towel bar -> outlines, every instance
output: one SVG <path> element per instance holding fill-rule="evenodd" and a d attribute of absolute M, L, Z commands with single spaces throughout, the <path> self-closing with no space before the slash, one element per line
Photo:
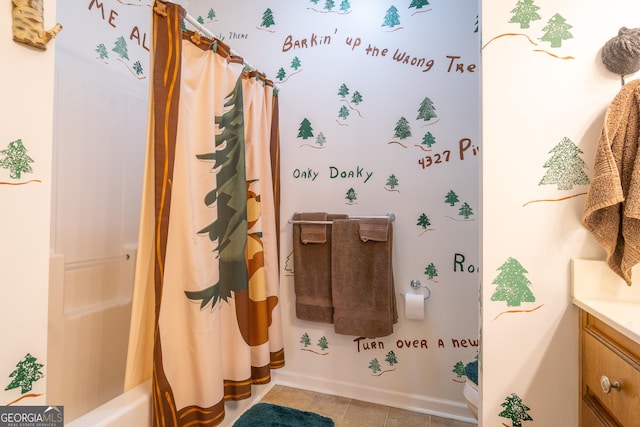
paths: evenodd
<path fill-rule="evenodd" d="M 332 224 L 331 220 L 324 221 L 316 220 L 293 220 L 293 218 L 288 219 L 288 223 L 293 224 Z M 388 218 L 390 222 L 395 220 L 395 213 L 387 213 L 386 215 L 374 216 L 350 216 L 346 219 L 352 219 L 356 220 L 358 219 L 379 218 Z"/>

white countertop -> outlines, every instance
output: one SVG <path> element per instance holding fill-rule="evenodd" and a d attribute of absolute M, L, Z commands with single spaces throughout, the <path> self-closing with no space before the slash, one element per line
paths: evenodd
<path fill-rule="evenodd" d="M 633 269 L 634 282 L 630 287 L 606 265 L 606 261 L 576 259 L 572 261 L 572 300 L 575 305 L 583 309 L 634 341 L 640 343 L 640 265 Z"/>

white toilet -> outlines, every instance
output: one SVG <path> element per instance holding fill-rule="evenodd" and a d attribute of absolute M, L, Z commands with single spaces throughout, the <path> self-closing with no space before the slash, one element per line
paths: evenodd
<path fill-rule="evenodd" d="M 466 400 L 467 405 L 469 409 L 472 413 L 476 420 L 478 419 L 478 402 L 479 398 L 478 385 L 467 379 L 463 390 L 463 394 Z"/>

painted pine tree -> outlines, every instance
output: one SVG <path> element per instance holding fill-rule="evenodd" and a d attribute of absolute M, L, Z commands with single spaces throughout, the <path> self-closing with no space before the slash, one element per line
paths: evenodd
<path fill-rule="evenodd" d="M 332 10 L 335 6 L 335 4 L 334 0 L 326 0 L 325 2 L 324 9 L 328 11 Z"/>
<path fill-rule="evenodd" d="M 472 208 L 467 204 L 469 203 L 464 202 L 459 209 L 459 215 L 462 216 L 466 219 L 467 219 L 472 215 L 474 214 Z"/>
<path fill-rule="evenodd" d="M 412 0 L 410 6 L 409 4 L 409 8 L 411 8 L 415 7 L 416 9 L 420 9 L 424 6 L 429 4 L 428 0 Z"/>
<path fill-rule="evenodd" d="M 547 24 L 542 30 L 546 32 L 540 40 L 550 42 L 552 48 L 560 48 L 563 40 L 567 40 L 573 38 L 573 35 L 568 30 L 573 27 L 565 22 L 567 21 L 559 14 L 555 14 L 547 23 Z"/>
<path fill-rule="evenodd" d="M 392 5 L 386 12 L 383 23 L 381 26 L 387 26 L 392 28 L 398 25 L 400 25 L 400 22 L 398 10 L 395 6 Z"/>
<path fill-rule="evenodd" d="M 322 146 L 326 143 L 326 139 L 325 135 L 321 132 L 320 131 L 316 139 L 316 144 Z"/>
<path fill-rule="evenodd" d="M 431 225 L 430 221 L 428 217 L 425 213 L 422 213 L 419 217 L 416 225 L 417 225 L 424 229 Z"/>
<path fill-rule="evenodd" d="M 344 98 L 349 94 L 349 90 L 346 84 L 343 83 L 340 87 L 337 94 Z"/>
<path fill-rule="evenodd" d="M 389 365 L 393 366 L 398 363 L 397 357 L 393 351 L 389 351 L 386 356 L 385 359 L 386 362 L 390 364 Z"/>
<path fill-rule="evenodd" d="M 7 169 L 9 169 L 11 179 L 20 179 L 23 173 L 29 173 L 33 172 L 30 163 L 33 163 L 33 159 L 27 155 L 27 150 L 24 146 L 21 139 L 10 142 L 7 148 L 3 150 L 0 150 L 0 155 L 5 156 L 0 159 L 0 167 Z"/>
<path fill-rule="evenodd" d="M 517 394 L 513 393 L 505 399 L 501 406 L 506 409 L 499 413 L 500 417 L 511 419 L 513 427 L 522 427 L 522 421 L 533 421 L 533 418 L 526 412 L 531 409 L 525 405 L 522 400 Z"/>
<path fill-rule="evenodd" d="M 381 371 L 382 370 L 379 361 L 376 359 L 378 358 L 374 358 L 370 363 L 368 367 L 371 369 L 373 374 L 374 374 Z"/>
<path fill-rule="evenodd" d="M 408 121 L 405 117 L 401 117 L 397 122 L 396 124 L 394 136 L 399 138 L 399 139 L 403 140 L 411 136 L 412 135 L 410 126 Z"/>
<path fill-rule="evenodd" d="M 426 97 L 419 106 L 417 120 L 423 119 L 424 121 L 428 121 L 432 119 L 437 117 L 436 109 L 431 99 Z"/>
<path fill-rule="evenodd" d="M 106 47 L 103 43 L 100 43 L 96 48 L 95 50 L 98 54 L 100 59 L 103 60 L 108 59 L 108 53 Z"/>
<path fill-rule="evenodd" d="M 363 100 L 363 98 L 359 91 L 356 90 L 353 94 L 351 100 L 352 103 L 356 105 L 359 105 Z"/>
<path fill-rule="evenodd" d="M 267 28 L 276 24 L 274 19 L 272 9 L 268 8 L 264 11 L 262 19 L 261 26 L 261 27 L 265 27 Z"/>
<path fill-rule="evenodd" d="M 347 107 L 343 105 L 339 108 L 338 117 L 343 119 L 344 120 L 349 117 L 350 113 Z"/>
<path fill-rule="evenodd" d="M 343 12 L 348 12 L 351 7 L 349 0 L 342 0 L 340 4 L 339 10 Z"/>
<path fill-rule="evenodd" d="M 452 372 L 455 373 L 458 378 L 465 376 L 465 366 L 463 362 L 462 361 L 458 361 L 454 366 Z"/>
<path fill-rule="evenodd" d="M 348 203 L 352 204 L 356 199 L 357 201 L 357 195 L 354 189 L 352 188 L 350 188 L 347 192 L 345 197 L 348 201 Z"/>
<path fill-rule="evenodd" d="M 211 21 L 216 17 L 216 13 L 215 13 L 214 9 L 210 9 L 207 14 L 207 18 Z"/>
<path fill-rule="evenodd" d="M 400 184 L 395 174 L 393 174 L 388 177 L 386 184 L 389 188 L 393 189 Z"/>
<path fill-rule="evenodd" d="M 20 388 L 22 394 L 32 391 L 33 383 L 43 377 L 45 375 L 39 370 L 44 367 L 44 365 L 36 362 L 38 360 L 28 352 L 25 357 L 16 365 L 16 369 L 8 377 L 13 378 L 9 385 L 6 386 L 5 391 L 17 388 Z"/>
<path fill-rule="evenodd" d="M 459 199 L 456 193 L 452 190 L 451 190 L 446 194 L 445 199 L 445 203 L 447 203 L 451 206 L 454 206 L 458 201 L 459 203 Z"/>
<path fill-rule="evenodd" d="M 530 28 L 530 21 L 540 20 L 541 16 L 537 12 L 540 8 L 536 5 L 535 5 L 533 0 L 519 0 L 516 4 L 516 6 L 511 12 L 513 15 L 509 21 L 509 23 L 518 23 L 520 26 L 520 28 Z"/>
<path fill-rule="evenodd" d="M 311 340 L 308 334 L 309 333 L 304 333 L 301 337 L 300 342 L 305 348 L 311 345 Z"/>
<path fill-rule="evenodd" d="M 126 41 L 123 36 L 120 36 L 116 41 L 114 46 L 111 50 L 115 52 L 122 58 L 129 60 L 128 53 L 127 44 L 126 46 Z"/>
<path fill-rule="evenodd" d="M 297 137 L 300 138 L 307 139 L 314 136 L 312 127 L 310 121 L 306 118 L 304 118 L 299 127 Z"/>
<path fill-rule="evenodd" d="M 435 265 L 433 264 L 435 263 L 430 263 L 425 269 L 424 274 L 426 274 L 430 280 L 438 276 L 438 273 Z"/>
<path fill-rule="evenodd" d="M 429 148 L 431 148 L 433 144 L 437 143 L 435 137 L 430 133 L 432 132 L 428 132 L 423 136 L 422 143 L 420 144 L 425 145 Z"/>
<path fill-rule="evenodd" d="M 317 344 L 320 348 L 322 351 L 326 351 L 328 349 L 329 345 L 328 341 L 326 337 L 327 336 L 322 336 L 319 340 Z"/>
<path fill-rule="evenodd" d="M 286 77 L 286 73 L 284 69 L 284 68 L 281 67 L 276 74 L 276 78 L 281 81 Z"/>
<path fill-rule="evenodd" d="M 548 169 L 546 173 L 539 183 L 539 185 L 556 184 L 558 190 L 568 190 L 572 189 L 574 185 L 585 185 L 590 183 L 589 179 L 587 175 L 584 171 L 586 165 L 580 156 L 583 152 L 575 143 L 565 136 L 550 152 L 552 155 L 550 159 L 545 162 L 544 167 Z"/>
<path fill-rule="evenodd" d="M 292 68 L 295 70 L 297 70 L 301 67 L 301 63 L 300 59 L 296 56 L 292 59 L 290 66 Z"/>
<path fill-rule="evenodd" d="M 505 301 L 508 307 L 519 306 L 524 302 L 535 302 L 535 297 L 529 288 L 532 283 L 524 276 L 529 272 L 515 259 L 510 257 L 498 269 L 500 272 L 497 277 L 491 283 L 497 285 L 496 289 L 491 297 L 491 301 Z"/>

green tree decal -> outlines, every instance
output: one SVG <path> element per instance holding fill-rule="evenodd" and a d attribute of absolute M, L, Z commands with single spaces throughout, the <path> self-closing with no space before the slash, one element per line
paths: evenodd
<path fill-rule="evenodd" d="M 36 362 L 37 358 L 33 357 L 31 354 L 27 353 L 25 357 L 16 365 L 16 369 L 8 376 L 14 379 L 6 386 L 5 391 L 17 388 L 21 388 L 21 393 L 23 394 L 32 390 L 33 383 L 44 376 L 40 370 L 44 365 Z"/>
<path fill-rule="evenodd" d="M 106 47 L 103 43 L 100 43 L 96 48 L 95 50 L 98 54 L 100 59 L 104 60 L 107 59 L 108 59 L 108 53 Z"/>
<path fill-rule="evenodd" d="M 386 184 L 389 188 L 393 189 L 400 184 L 399 183 L 397 177 L 393 174 L 388 177 Z"/>
<path fill-rule="evenodd" d="M 352 96 L 351 101 L 353 104 L 358 105 L 363 101 L 363 98 L 361 94 L 357 91 L 355 91 Z"/>
<path fill-rule="evenodd" d="M 207 235 L 212 243 L 217 242 L 217 252 L 219 260 L 219 277 L 218 282 L 202 290 L 184 291 L 187 298 L 194 301 L 200 301 L 200 308 L 204 309 L 210 302 L 212 311 L 220 299 L 226 302 L 232 297 L 232 292 L 240 292 L 248 289 L 248 274 L 244 253 L 248 236 L 247 211 L 247 183 L 245 163 L 245 137 L 243 105 L 242 78 L 237 79 L 234 89 L 225 98 L 225 111 L 223 115 L 215 117 L 215 123 L 218 127 L 218 132 L 215 136 L 214 152 L 196 155 L 197 160 L 213 162 L 212 169 L 217 170 L 216 179 L 217 188 L 213 188 L 204 198 L 204 205 L 217 209 L 217 218 L 210 224 L 198 231 L 198 235 Z"/>
<path fill-rule="evenodd" d="M 275 22 L 273 17 L 273 13 L 270 8 L 267 8 L 264 12 L 263 14 L 261 26 L 267 28 L 273 25 L 275 25 Z"/>
<path fill-rule="evenodd" d="M 344 98 L 349 94 L 349 90 L 347 86 L 343 83 L 340 87 L 338 93 L 342 98 Z"/>
<path fill-rule="evenodd" d="M 535 298 L 529 287 L 532 283 L 524 276 L 529 272 L 515 259 L 511 257 L 497 269 L 501 271 L 491 284 L 497 285 L 496 289 L 491 297 L 491 301 L 505 301 L 509 307 L 520 306 L 522 302 L 535 302 Z"/>
<path fill-rule="evenodd" d="M 451 190 L 446 194 L 445 199 L 445 203 L 447 203 L 451 206 L 454 206 L 458 201 L 459 203 L 459 199 L 456 193 L 452 190 Z"/>
<path fill-rule="evenodd" d="M 316 4 L 320 1 L 318 0 L 309 0 L 312 2 L 310 3 Z"/>
<path fill-rule="evenodd" d="M 531 421 L 534 419 L 526 412 L 531 409 L 525 405 L 522 400 L 517 394 L 514 393 L 504 399 L 506 400 L 500 405 L 505 409 L 498 415 L 501 417 L 511 419 L 513 427 L 522 427 L 522 421 Z"/>
<path fill-rule="evenodd" d="M 520 28 L 530 28 L 530 21 L 540 20 L 541 16 L 537 12 L 540 8 L 534 4 L 534 0 L 519 0 L 516 4 L 516 6 L 511 12 L 513 15 L 509 22 L 510 23 L 516 23 L 520 24 Z"/>
<path fill-rule="evenodd" d="M 335 6 L 335 2 L 332 0 L 326 0 L 325 2 L 324 9 L 328 11 L 332 10 Z"/>
<path fill-rule="evenodd" d="M 470 217 L 469 216 L 473 215 L 473 212 L 470 206 L 465 202 L 461 205 L 461 206 L 459 210 L 459 215 L 465 217 L 463 218 L 467 219 Z"/>
<path fill-rule="evenodd" d="M 552 184 L 557 184 L 557 190 L 568 190 L 572 189 L 574 185 L 582 185 L 589 184 L 589 179 L 587 175 L 584 171 L 586 164 L 579 156 L 583 153 L 577 145 L 566 136 L 548 153 L 552 153 L 552 157 L 544 163 L 544 168 L 548 169 L 546 173 L 539 183 L 539 185 Z"/>
<path fill-rule="evenodd" d="M 215 13 L 214 9 L 210 9 L 207 14 L 207 18 L 211 21 L 216 17 L 216 13 Z"/>
<path fill-rule="evenodd" d="M 339 110 L 338 115 L 338 116 L 344 120 L 350 115 L 350 113 L 347 107 L 343 105 Z"/>
<path fill-rule="evenodd" d="M 392 5 L 386 12 L 383 23 L 381 26 L 387 26 L 392 28 L 398 25 L 400 25 L 400 22 L 398 10 L 395 6 Z"/>
<path fill-rule="evenodd" d="M 320 348 L 322 351 L 326 351 L 328 349 L 329 345 L 326 337 L 324 336 L 322 336 L 319 340 L 317 344 Z"/>
<path fill-rule="evenodd" d="M 355 190 L 352 188 L 350 188 L 347 192 L 345 197 L 348 201 L 349 203 L 353 203 L 356 199 L 357 201 L 357 196 Z"/>
<path fill-rule="evenodd" d="M 429 226 L 431 225 L 430 221 L 426 214 L 424 213 L 422 213 L 418 219 L 417 225 L 425 229 Z"/>
<path fill-rule="evenodd" d="M 438 276 L 437 270 L 434 264 L 435 263 L 430 263 L 425 269 L 424 274 L 426 274 L 427 275 L 429 279 L 433 279 L 433 278 Z"/>
<path fill-rule="evenodd" d="M 320 131 L 316 139 L 316 144 L 322 146 L 326 143 L 326 139 L 325 135 L 321 132 Z"/>
<path fill-rule="evenodd" d="M 114 47 L 112 51 L 116 52 L 120 57 L 129 60 L 127 47 L 126 42 L 123 36 L 120 36 L 116 41 Z"/>
<path fill-rule="evenodd" d="M 432 101 L 427 97 L 426 97 L 419 106 L 417 120 L 423 119 L 424 121 L 428 121 L 432 119 L 438 117 L 435 111 L 436 109 Z"/>
<path fill-rule="evenodd" d="M 142 65 L 141 65 L 140 61 L 136 61 L 133 65 L 133 68 L 136 73 L 136 75 L 139 75 L 143 73 Z"/>
<path fill-rule="evenodd" d="M 410 127 L 408 120 L 404 117 L 401 117 L 397 122 L 396 124 L 394 136 L 399 138 L 403 140 L 412 135 Z"/>
<path fill-rule="evenodd" d="M 309 333 L 304 333 L 301 337 L 300 342 L 305 348 L 311 345 L 311 340 L 308 334 Z"/>
<path fill-rule="evenodd" d="M 459 361 L 454 365 L 452 373 L 453 371 L 457 376 L 459 378 L 465 376 L 465 366 L 463 362 L 461 361 Z"/>
<path fill-rule="evenodd" d="M 340 4 L 339 10 L 344 12 L 348 11 L 351 7 L 349 0 L 342 0 Z"/>
<path fill-rule="evenodd" d="M 278 71 L 276 75 L 277 78 L 281 81 L 286 77 L 286 73 L 284 69 L 284 68 L 281 67 Z"/>
<path fill-rule="evenodd" d="M 299 127 L 297 137 L 300 138 L 307 139 L 314 136 L 312 127 L 310 121 L 306 118 L 304 118 Z"/>
<path fill-rule="evenodd" d="M 567 21 L 559 14 L 555 14 L 547 23 L 547 24 L 542 30 L 546 32 L 540 40 L 550 42 L 552 48 L 559 48 L 562 44 L 562 40 L 567 40 L 573 38 L 573 35 L 568 30 L 573 27 L 565 22 Z"/>
<path fill-rule="evenodd" d="M 435 138 L 431 133 L 432 132 L 427 132 L 424 136 L 422 140 L 422 145 L 426 145 L 430 149 L 432 145 L 436 143 L 436 139 Z"/>
<path fill-rule="evenodd" d="M 424 6 L 429 4 L 428 0 L 412 0 L 410 6 L 409 4 L 409 8 L 415 7 L 416 9 L 420 9 Z"/>
<path fill-rule="evenodd" d="M 375 357 L 370 363 L 368 367 L 370 369 L 371 369 L 373 374 L 374 374 L 381 371 L 382 370 L 379 362 Z"/>
<path fill-rule="evenodd" d="M 301 67 L 301 62 L 299 58 L 296 55 L 292 60 L 290 67 L 294 69 L 295 70 L 299 70 L 297 69 Z"/>
<path fill-rule="evenodd" d="M 20 179 L 23 172 L 24 173 L 32 173 L 33 171 L 29 163 L 33 163 L 33 160 L 27 155 L 27 151 L 23 144 L 21 139 L 9 143 L 8 148 L 0 151 L 0 155 L 4 155 L 4 158 L 0 158 L 0 167 L 10 170 L 10 177 L 13 179 Z"/>
<path fill-rule="evenodd" d="M 386 362 L 390 364 L 389 365 L 393 366 L 398 363 L 397 357 L 393 351 L 389 351 L 386 356 L 385 359 Z"/>

